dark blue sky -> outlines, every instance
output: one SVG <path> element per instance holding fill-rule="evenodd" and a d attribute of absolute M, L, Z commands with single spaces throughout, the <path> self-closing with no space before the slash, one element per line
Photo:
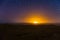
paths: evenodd
<path fill-rule="evenodd" d="M 12 21 L 16 22 L 16 20 L 25 21 L 23 20 L 29 13 L 30 15 L 32 11 L 33 13 L 33 11 L 37 12 L 38 11 L 43 13 L 36 13 L 38 14 L 42 14 L 49 19 L 51 19 L 48 21 L 55 22 L 60 22 L 60 0 L 0 0 L 0 21 L 1 23 L 6 22 L 14 22 Z"/>

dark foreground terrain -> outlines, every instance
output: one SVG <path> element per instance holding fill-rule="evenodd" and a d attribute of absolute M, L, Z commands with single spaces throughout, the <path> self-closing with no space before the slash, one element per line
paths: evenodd
<path fill-rule="evenodd" d="M 38 25 L 26 24 L 28 25 L 24 24 L 0 24 L 0 40 L 60 40 L 60 25 L 58 24 L 42 24 Z"/>

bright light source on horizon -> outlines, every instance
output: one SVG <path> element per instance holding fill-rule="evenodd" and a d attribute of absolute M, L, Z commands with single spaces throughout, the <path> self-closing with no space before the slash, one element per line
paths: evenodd
<path fill-rule="evenodd" d="M 35 21 L 32 23 L 37 24 L 40 22 Z"/>
<path fill-rule="evenodd" d="M 48 23 L 47 18 L 46 18 L 43 16 L 34 15 L 32 16 L 28 15 L 30 16 L 25 17 L 23 21 L 25 23 L 36 24 Z"/>
<path fill-rule="evenodd" d="M 32 18 L 27 18 L 27 23 L 37 24 L 46 23 L 47 23 L 46 19 L 42 17 L 38 18 L 40 17 L 30 17 Z"/>

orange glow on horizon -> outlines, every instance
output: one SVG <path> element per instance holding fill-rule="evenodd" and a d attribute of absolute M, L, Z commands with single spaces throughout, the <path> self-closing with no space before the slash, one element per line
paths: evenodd
<path fill-rule="evenodd" d="M 28 23 L 48 23 L 48 19 L 46 17 L 43 13 L 44 12 L 40 12 L 33 10 L 35 11 L 29 12 L 28 13 L 26 16 L 24 21 Z"/>
<path fill-rule="evenodd" d="M 32 12 L 29 12 L 26 16 L 25 14 L 24 19 L 23 17 L 21 21 L 19 17 L 18 20 L 18 22 L 27 23 L 32 23 L 36 24 L 45 23 L 49 23 L 48 19 L 46 17 L 43 13 L 39 12 L 34 12 L 36 11 Z"/>
<path fill-rule="evenodd" d="M 34 16 L 32 17 L 28 17 L 26 20 L 27 23 L 32 23 L 37 24 L 40 23 L 38 24 L 43 23 L 47 23 L 47 19 L 46 19 L 43 17 Z"/>

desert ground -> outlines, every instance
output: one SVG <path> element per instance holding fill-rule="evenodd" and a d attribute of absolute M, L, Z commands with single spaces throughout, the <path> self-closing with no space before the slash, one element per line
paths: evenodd
<path fill-rule="evenodd" d="M 11 24 L 5 23 L 7 24 L 0 24 L 0 40 L 60 40 L 60 25 L 58 24 L 41 24 L 37 25 L 27 24 Z"/>

